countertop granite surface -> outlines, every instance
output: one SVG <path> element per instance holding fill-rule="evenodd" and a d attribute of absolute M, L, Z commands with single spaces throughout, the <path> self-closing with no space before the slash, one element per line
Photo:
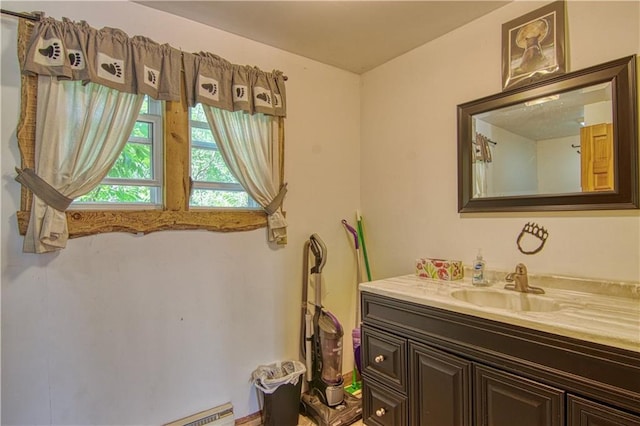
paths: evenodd
<path fill-rule="evenodd" d="M 631 282 L 614 282 L 553 276 L 529 276 L 529 285 L 541 287 L 545 290 L 545 294 L 532 296 L 554 304 L 554 311 L 529 311 L 481 306 L 452 297 L 452 293 L 460 290 L 487 291 L 498 293 L 515 294 L 516 298 L 527 298 L 531 296 L 503 289 L 505 283 L 498 278 L 505 276 L 500 273 L 488 273 L 490 286 L 484 287 L 474 287 L 467 273 L 461 281 L 444 281 L 421 278 L 414 275 L 409 275 L 362 283 L 359 288 L 363 291 L 420 304 L 564 336 L 620 348 L 640 353 L 640 284 Z"/>

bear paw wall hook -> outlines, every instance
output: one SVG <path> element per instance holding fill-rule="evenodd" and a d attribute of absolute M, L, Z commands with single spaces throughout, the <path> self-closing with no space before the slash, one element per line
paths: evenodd
<path fill-rule="evenodd" d="M 545 244 L 549 234 L 545 228 L 533 222 L 528 222 L 521 231 L 517 239 L 517 245 L 519 250 L 524 254 L 530 255 L 535 254 L 542 250 Z"/>

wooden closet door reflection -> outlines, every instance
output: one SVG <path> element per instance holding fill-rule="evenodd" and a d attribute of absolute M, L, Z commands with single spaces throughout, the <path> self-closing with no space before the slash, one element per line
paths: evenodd
<path fill-rule="evenodd" d="M 581 128 L 581 184 L 583 192 L 606 191 L 613 191 L 615 178 L 614 173 L 613 130 L 613 125 L 609 122 Z"/>

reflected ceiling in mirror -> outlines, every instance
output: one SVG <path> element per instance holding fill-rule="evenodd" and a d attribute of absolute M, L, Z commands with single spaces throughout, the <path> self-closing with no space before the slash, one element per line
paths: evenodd
<path fill-rule="evenodd" d="M 595 128 L 612 129 L 613 117 L 610 81 L 578 89 L 530 100 L 526 102 L 477 114 L 472 117 L 472 133 L 474 154 L 472 174 L 473 198 L 603 191 L 614 190 L 613 149 L 613 135 L 597 131 L 597 137 L 589 138 Z M 592 164 L 596 153 L 598 157 L 596 167 Z M 484 150 L 489 150 L 488 158 L 483 158 Z M 593 181 L 601 183 L 596 187 Z"/>
<path fill-rule="evenodd" d="M 458 211 L 463 212 L 606 209 L 638 208 L 638 158 L 636 57 L 632 56 L 522 87 L 463 104 L 458 106 Z"/>

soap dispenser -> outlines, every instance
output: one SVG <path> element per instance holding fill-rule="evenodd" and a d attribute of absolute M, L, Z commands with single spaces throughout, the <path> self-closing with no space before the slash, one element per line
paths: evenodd
<path fill-rule="evenodd" d="M 483 258 L 481 249 L 479 249 L 475 260 L 473 266 L 472 284 L 476 286 L 486 286 L 487 282 L 484 275 L 485 269 L 485 262 Z"/>

